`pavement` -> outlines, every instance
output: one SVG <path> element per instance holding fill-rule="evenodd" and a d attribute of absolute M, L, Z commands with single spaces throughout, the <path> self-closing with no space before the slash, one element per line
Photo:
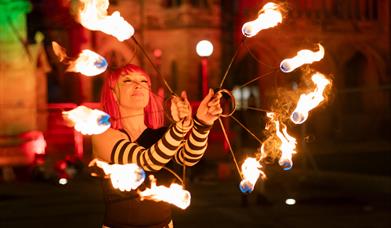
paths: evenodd
<path fill-rule="evenodd" d="M 265 170 L 268 178 L 250 194 L 245 195 L 240 192 L 238 187 L 239 181 L 234 169 L 227 162 L 228 168 L 225 173 L 221 174 L 221 163 L 193 177 L 187 188 L 192 194 L 191 206 L 184 210 L 174 207 L 174 227 L 192 228 L 205 227 L 268 227 L 272 228 L 287 227 L 329 227 L 382 228 L 391 227 L 391 176 L 381 176 L 319 171 L 297 168 L 286 172 L 276 167 L 271 167 Z M 0 183 L 0 228 L 33 227 L 78 227 L 93 228 L 100 227 L 104 209 L 99 181 L 82 172 L 77 175 L 66 185 L 60 185 L 53 181 L 21 180 Z M 296 199 L 296 204 L 288 206 L 285 202 L 287 198 Z"/>

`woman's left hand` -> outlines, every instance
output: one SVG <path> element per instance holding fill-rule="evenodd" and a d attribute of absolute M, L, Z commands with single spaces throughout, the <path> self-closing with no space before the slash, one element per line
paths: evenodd
<path fill-rule="evenodd" d="M 220 102 L 222 95 L 221 93 L 214 93 L 212 89 L 209 89 L 209 91 L 205 98 L 202 100 L 199 106 L 197 111 L 196 116 L 199 120 L 208 125 L 213 125 L 214 121 L 218 119 L 222 112 L 222 110 Z"/>

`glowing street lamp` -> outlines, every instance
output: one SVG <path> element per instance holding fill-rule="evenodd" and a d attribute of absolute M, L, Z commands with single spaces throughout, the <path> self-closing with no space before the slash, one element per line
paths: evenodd
<path fill-rule="evenodd" d="M 208 58 L 213 52 L 213 46 L 211 42 L 207 40 L 202 40 L 198 42 L 196 46 L 196 50 L 197 54 L 201 57 L 201 61 L 202 79 L 202 95 L 205 96 L 207 95 L 208 91 L 208 75 L 207 77 L 208 71 L 207 73 Z"/>

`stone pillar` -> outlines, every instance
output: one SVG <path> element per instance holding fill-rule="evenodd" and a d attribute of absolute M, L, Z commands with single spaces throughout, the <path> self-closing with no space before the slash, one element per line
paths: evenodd
<path fill-rule="evenodd" d="M 0 30 L 2 31 L 0 34 L 0 107 L 1 111 L 0 118 L 0 135 L 16 135 L 36 128 L 36 89 L 35 66 L 30 52 L 27 45 L 26 15 L 31 9 L 30 3 L 26 0 L 18 0 L 14 1 L 0 0 Z"/>
<path fill-rule="evenodd" d="M 31 9 L 31 5 L 28 0 L 0 0 L 0 92 L 0 166 L 11 166 L 19 164 L 25 164 L 31 161 L 32 156 L 24 154 L 20 147 L 21 141 L 18 136 L 22 133 L 37 129 L 37 103 L 35 67 L 36 59 L 32 50 L 28 47 L 27 40 L 26 15 Z"/>

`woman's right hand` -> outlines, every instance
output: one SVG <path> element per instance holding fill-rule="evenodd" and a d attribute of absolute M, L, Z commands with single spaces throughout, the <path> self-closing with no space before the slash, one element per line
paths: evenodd
<path fill-rule="evenodd" d="M 182 121 L 184 126 L 190 126 L 192 122 L 192 111 L 190 103 L 188 100 L 187 95 L 185 91 L 182 91 L 181 96 L 182 97 L 175 96 L 172 98 L 171 103 L 171 115 L 173 119 L 175 122 Z"/>

